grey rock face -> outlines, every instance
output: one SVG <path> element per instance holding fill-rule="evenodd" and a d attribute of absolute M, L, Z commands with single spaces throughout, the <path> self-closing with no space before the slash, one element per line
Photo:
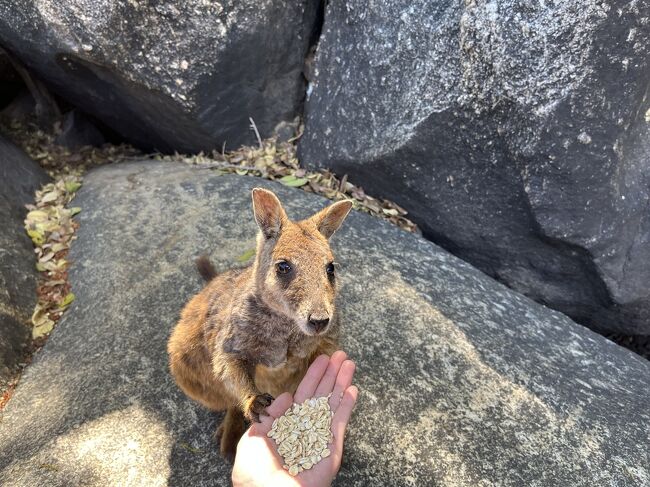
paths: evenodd
<path fill-rule="evenodd" d="M 74 0 L 65 2 L 20 0 L 0 5 L 0 41 L 58 93 L 104 122 L 139 147 L 195 152 L 204 149 L 221 148 L 224 143 L 233 149 L 256 138 L 249 128 L 249 117 L 253 118 L 262 136 L 268 136 L 277 123 L 292 119 L 301 107 L 304 94 L 302 69 L 316 15 L 317 1 L 307 0 L 295 2 L 245 1 L 206 2 L 201 0 L 152 2 Z"/>
<path fill-rule="evenodd" d="M 27 211 L 23 205 L 34 202 L 34 191 L 47 181 L 48 177 L 42 169 L 16 146 L 0 136 L 0 322 L 0 391 L 4 390 L 22 356 L 30 331 L 28 326 L 36 299 L 36 271 L 32 244 L 24 230 L 23 221 Z"/>
<path fill-rule="evenodd" d="M 648 84 L 650 77 L 650 6 L 648 2 L 609 1 L 557 2 L 493 1 L 439 2 L 390 0 L 375 8 L 366 0 L 330 1 L 316 59 L 316 73 L 307 105 L 306 131 L 300 145 L 301 160 L 309 166 L 328 167 L 375 194 L 390 198 L 408 209 L 426 236 L 513 288 L 600 331 L 650 335 L 650 136 Z"/>
<path fill-rule="evenodd" d="M 342 284 L 340 307 L 344 315 L 343 347 L 358 364 L 359 403 L 351 423 L 344 460 L 337 485 L 541 486 L 646 485 L 650 480 L 650 412 L 650 364 L 566 318 L 515 293 L 432 244 L 367 215 L 353 212 L 333 240 Z M 193 258 L 207 251 L 221 271 L 237 264 L 237 257 L 254 246 L 255 227 L 250 206 L 250 189 L 261 185 L 277 192 L 292 218 L 305 217 L 328 203 L 319 197 L 254 178 L 217 175 L 209 170 L 177 164 L 148 162 L 107 166 L 89 172 L 74 204 L 80 206 L 78 240 L 73 244 L 71 279 L 77 299 L 25 374 L 0 423 L 0 476 L 11 485 L 229 485 L 230 467 L 220 460 L 212 435 L 219 420 L 188 400 L 175 385 L 167 369 L 166 341 L 183 305 L 203 285 L 193 266 Z"/>

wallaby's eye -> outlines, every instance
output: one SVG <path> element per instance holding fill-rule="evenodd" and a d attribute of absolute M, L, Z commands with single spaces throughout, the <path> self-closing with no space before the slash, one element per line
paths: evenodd
<path fill-rule="evenodd" d="M 332 275 L 334 275 L 335 271 L 335 268 L 333 263 L 329 263 L 326 267 L 326 270 L 327 274 Z"/>
<path fill-rule="evenodd" d="M 292 269 L 291 265 L 287 262 L 285 261 L 281 261 L 276 264 L 276 267 L 278 274 L 288 274 Z"/>

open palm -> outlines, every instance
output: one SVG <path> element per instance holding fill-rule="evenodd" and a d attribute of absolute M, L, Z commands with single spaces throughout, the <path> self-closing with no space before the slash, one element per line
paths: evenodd
<path fill-rule="evenodd" d="M 356 365 L 341 351 L 336 351 L 331 358 L 325 355 L 319 356 L 312 364 L 298 387 L 294 396 L 288 393 L 281 394 L 267 409 L 268 416 L 260 416 L 261 422 L 253 424 L 243 436 L 238 444 L 232 478 L 234 486 L 259 486 L 263 485 L 284 486 L 305 486 L 314 487 L 329 486 L 340 467 L 343 449 L 345 431 L 358 394 L 358 389 L 351 385 Z M 331 455 L 309 469 L 294 477 L 282 468 L 283 463 L 273 440 L 267 437 L 274 420 L 282 415 L 294 402 L 301 403 L 308 398 L 326 396 L 331 394 L 329 401 L 331 409 L 334 413 L 331 428 L 334 440 L 330 446 Z"/>

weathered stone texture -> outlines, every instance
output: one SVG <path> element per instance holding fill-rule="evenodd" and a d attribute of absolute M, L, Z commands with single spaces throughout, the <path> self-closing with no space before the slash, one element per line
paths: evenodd
<path fill-rule="evenodd" d="M 32 244 L 25 232 L 23 223 L 26 213 L 25 204 L 34 202 L 34 193 L 48 178 L 44 171 L 22 151 L 0 135 L 0 392 L 4 390 L 8 383 L 14 376 L 17 367 L 23 356 L 23 351 L 30 333 L 29 323 L 36 299 L 36 270 Z"/>
<path fill-rule="evenodd" d="M 430 239 L 513 288 L 598 330 L 650 335 L 650 99 L 647 95 L 650 76 L 650 3 L 634 1 L 529 2 L 524 0 L 445 2 L 390 0 L 377 5 L 367 0 L 329 1 L 315 63 L 315 72 L 307 105 L 306 130 L 300 144 L 301 160 L 309 166 L 330 168 L 376 195 L 387 197 L 404 206 Z"/>
<path fill-rule="evenodd" d="M 431 243 L 367 215 L 353 212 L 332 241 L 341 269 L 344 348 L 358 365 L 359 402 L 350 426 L 343 465 L 336 485 L 544 486 L 647 485 L 650 481 L 650 364 L 568 319 L 510 290 Z M 74 204 L 82 207 L 79 232 L 69 257 L 75 262 L 70 275 L 77 298 L 25 375 L 0 424 L 0 478 L 15 486 L 66 485 L 229 485 L 229 467 L 219 458 L 212 435 L 218 419 L 191 402 L 177 389 L 167 369 L 166 341 L 184 303 L 202 284 L 192 265 L 195 256 L 208 251 L 219 270 L 239 265 L 236 258 L 254 246 L 255 230 L 249 192 L 257 185 L 275 190 L 293 218 L 306 216 L 328 203 L 319 197 L 256 178 L 218 175 L 208 170 L 178 164 L 146 162 L 106 166 L 89 172 Z"/>
<path fill-rule="evenodd" d="M 19 0 L 0 4 L 0 43 L 11 51 L 57 93 L 103 122 L 140 147 L 165 151 L 197 152 L 206 149 L 235 148 L 255 141 L 248 117 L 253 118 L 262 136 L 269 136 L 278 123 L 293 119 L 301 109 L 304 96 L 303 65 L 316 19 L 317 1 L 305 0 L 295 2 L 172 0 L 162 2 L 74 0 L 64 2 Z"/>

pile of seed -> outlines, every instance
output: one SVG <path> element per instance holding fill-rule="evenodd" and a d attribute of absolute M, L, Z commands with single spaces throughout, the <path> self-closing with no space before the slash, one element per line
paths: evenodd
<path fill-rule="evenodd" d="M 331 453 L 327 446 L 333 439 L 331 432 L 331 422 L 333 414 L 329 406 L 329 397 L 309 398 L 301 404 L 295 404 L 286 411 L 284 415 L 274 420 L 271 431 L 266 435 L 275 440 L 279 454 L 283 457 L 284 463 L 283 467 L 293 476 L 311 468 Z"/>

